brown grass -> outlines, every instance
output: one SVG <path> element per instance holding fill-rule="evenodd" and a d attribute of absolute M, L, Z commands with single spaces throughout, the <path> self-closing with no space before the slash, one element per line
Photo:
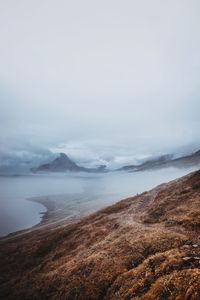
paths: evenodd
<path fill-rule="evenodd" d="M 18 237 L 8 238 L 1 242 L 0 261 L 1 265 L 0 282 L 0 295 L 2 299 L 128 299 L 200 299 L 200 237 L 199 233 L 200 209 L 200 171 L 168 184 L 160 186 L 150 191 L 134 197 L 126 199 L 114 205 L 100 211 L 74 224 L 66 225 L 56 229 L 46 230 L 36 230 Z"/>

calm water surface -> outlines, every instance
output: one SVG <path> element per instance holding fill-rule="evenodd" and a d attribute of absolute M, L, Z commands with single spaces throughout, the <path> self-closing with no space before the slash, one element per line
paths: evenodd
<path fill-rule="evenodd" d="M 122 173 L 120 172 L 104 174 L 65 174 L 24 176 L 8 177 L 0 177 L 0 236 L 4 236 L 12 232 L 28 228 L 40 222 L 41 218 L 41 213 L 46 211 L 46 208 L 41 204 L 31 201 L 30 198 L 34 198 L 49 197 L 55 201 L 57 201 L 67 208 L 68 215 L 80 216 L 83 214 L 90 213 L 98 209 L 118 201 L 120 199 L 131 196 L 149 189 L 161 183 L 169 181 L 189 173 L 193 169 L 181 169 L 170 168 L 162 170 L 131 173 Z"/>

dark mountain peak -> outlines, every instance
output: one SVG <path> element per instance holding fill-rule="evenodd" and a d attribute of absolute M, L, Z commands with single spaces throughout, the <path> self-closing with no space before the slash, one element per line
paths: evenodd
<path fill-rule="evenodd" d="M 40 166 L 36 169 L 33 171 L 46 172 L 56 172 L 73 171 L 79 171 L 80 169 L 80 167 L 74 162 L 64 153 L 60 153 L 59 156 L 52 161 L 48 163 L 44 164 Z"/>
<path fill-rule="evenodd" d="M 69 159 L 69 157 L 64 153 L 59 153 L 61 159 L 62 158 Z"/>
<path fill-rule="evenodd" d="M 58 157 L 51 163 L 55 163 L 53 162 L 57 163 L 68 163 L 76 165 L 65 153 L 60 153 Z"/>
<path fill-rule="evenodd" d="M 52 161 L 48 163 L 42 165 L 35 169 L 32 169 L 33 172 L 64 172 L 68 171 L 79 172 L 86 172 L 90 173 L 105 172 L 106 170 L 106 166 L 103 165 L 98 167 L 99 168 L 87 168 L 79 166 L 64 153 L 59 153 L 59 156 L 57 157 Z"/>

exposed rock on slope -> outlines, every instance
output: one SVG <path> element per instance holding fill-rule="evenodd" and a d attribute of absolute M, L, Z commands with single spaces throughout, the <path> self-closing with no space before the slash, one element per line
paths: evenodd
<path fill-rule="evenodd" d="M 173 182 L 161 185 L 154 189 L 137 196 L 126 199 L 114 205 L 100 211 L 74 224 L 67 225 L 51 230 L 37 230 L 18 237 L 2 240 L 0 254 L 1 273 L 0 278 L 0 292 L 2 299 L 122 299 L 194 299 L 200 299 L 200 170 Z"/>

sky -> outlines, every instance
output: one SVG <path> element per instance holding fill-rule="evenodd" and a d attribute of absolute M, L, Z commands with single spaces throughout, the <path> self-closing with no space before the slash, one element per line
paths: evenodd
<path fill-rule="evenodd" d="M 80 163 L 110 162 L 115 164 L 124 163 L 156 154 L 198 149 L 200 144 L 200 29 L 200 0 L 136 0 L 100 0 L 71 1 L 65 0 L 0 0 L 0 151 L 1 165 L 12 158 L 17 158 L 35 161 L 47 159 L 54 152 L 64 152 Z"/>

